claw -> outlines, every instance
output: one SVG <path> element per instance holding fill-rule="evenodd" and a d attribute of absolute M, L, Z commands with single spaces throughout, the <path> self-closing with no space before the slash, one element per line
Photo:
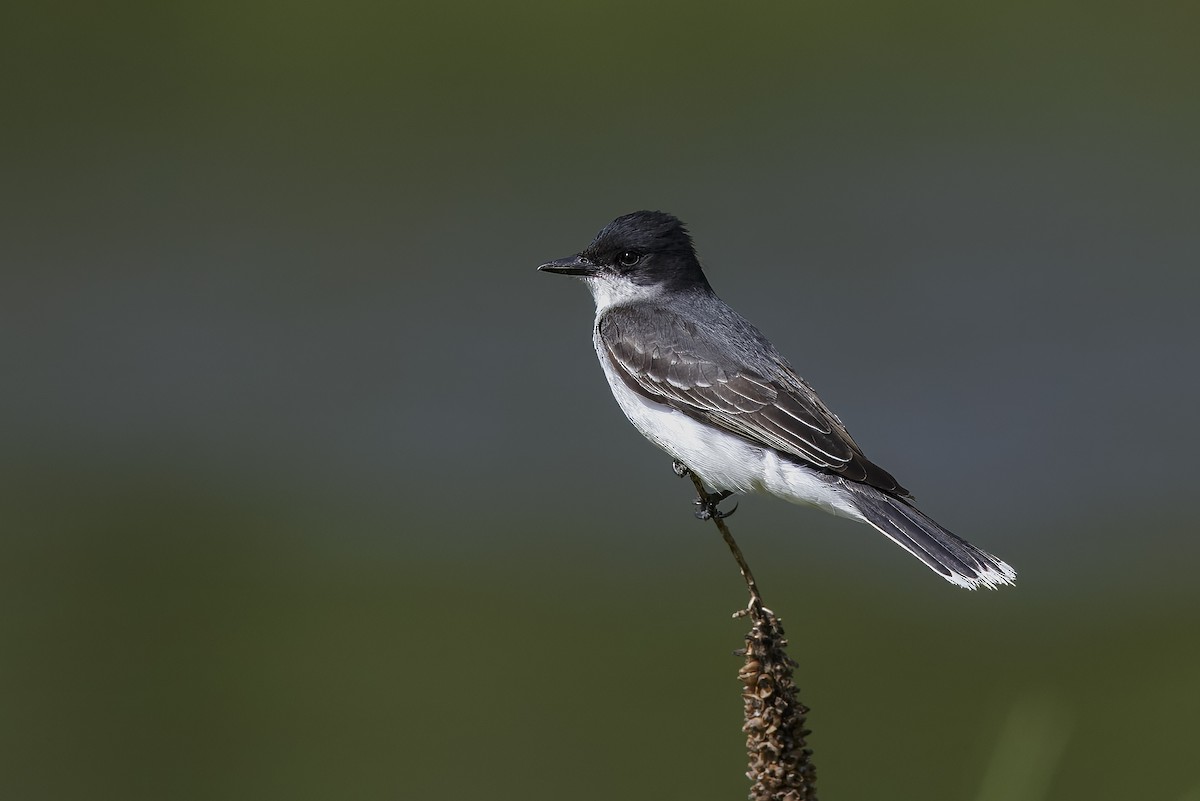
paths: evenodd
<path fill-rule="evenodd" d="M 737 503 L 729 512 L 723 512 L 718 509 L 718 504 L 734 493 L 728 490 L 698 498 L 695 502 L 700 508 L 694 513 L 699 520 L 722 519 L 730 517 L 737 509 Z"/>

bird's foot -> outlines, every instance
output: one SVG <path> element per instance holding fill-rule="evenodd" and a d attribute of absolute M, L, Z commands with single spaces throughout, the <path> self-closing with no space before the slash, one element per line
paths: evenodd
<path fill-rule="evenodd" d="M 731 491 L 726 490 L 717 493 L 701 495 L 694 503 L 700 508 L 694 513 L 699 520 L 722 519 L 732 516 L 737 509 L 737 504 L 727 512 L 723 512 L 717 508 L 721 502 L 732 495 Z"/>
<path fill-rule="evenodd" d="M 695 514 L 699 520 L 722 519 L 729 517 L 736 511 L 737 505 L 727 512 L 723 512 L 718 509 L 718 505 L 733 494 L 730 490 L 722 491 L 709 494 L 705 492 L 700 481 L 685 464 L 678 460 L 673 460 L 672 465 L 673 472 L 680 478 L 692 476 L 700 495 L 694 503 L 699 507 Z"/>

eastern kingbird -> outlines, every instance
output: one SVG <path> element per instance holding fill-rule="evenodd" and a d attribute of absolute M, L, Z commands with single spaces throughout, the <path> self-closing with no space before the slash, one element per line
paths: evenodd
<path fill-rule="evenodd" d="M 713 489 L 718 500 L 736 492 L 760 491 L 869 524 L 951 583 L 970 589 L 1014 583 L 1015 571 L 1007 564 L 946 530 L 914 506 L 911 494 L 886 471 L 867 460 L 842 423 L 758 329 L 718 298 L 704 275 L 688 231 L 680 220 L 661 211 L 639 211 L 615 219 L 579 254 L 540 265 L 539 270 L 581 277 L 592 293 L 597 309 L 593 332 L 595 350 L 615 398 L 629 420 L 647 438 Z"/>

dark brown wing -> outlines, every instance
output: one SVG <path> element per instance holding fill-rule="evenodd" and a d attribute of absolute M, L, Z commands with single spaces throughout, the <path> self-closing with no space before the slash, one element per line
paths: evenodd
<path fill-rule="evenodd" d="M 714 321 L 711 331 L 660 308 L 620 307 L 608 311 L 598 323 L 600 337 L 614 367 L 631 390 L 653 401 L 668 405 L 698 420 L 769 447 L 802 462 L 902 497 L 909 495 L 888 472 L 868 461 L 837 417 L 824 404 L 814 391 L 771 350 L 767 356 L 760 349 L 740 353 L 727 335 L 733 323 L 743 328 L 739 341 L 750 335 L 765 346 L 765 338 L 739 317 Z"/>

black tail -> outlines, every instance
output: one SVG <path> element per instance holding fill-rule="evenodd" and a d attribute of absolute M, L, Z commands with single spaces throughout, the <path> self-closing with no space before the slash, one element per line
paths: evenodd
<path fill-rule="evenodd" d="M 1013 584 L 1016 574 L 1015 570 L 997 557 L 981 550 L 942 527 L 918 509 L 871 486 L 848 481 L 843 484 L 851 493 L 856 506 L 870 524 L 951 583 L 970 589 Z"/>

